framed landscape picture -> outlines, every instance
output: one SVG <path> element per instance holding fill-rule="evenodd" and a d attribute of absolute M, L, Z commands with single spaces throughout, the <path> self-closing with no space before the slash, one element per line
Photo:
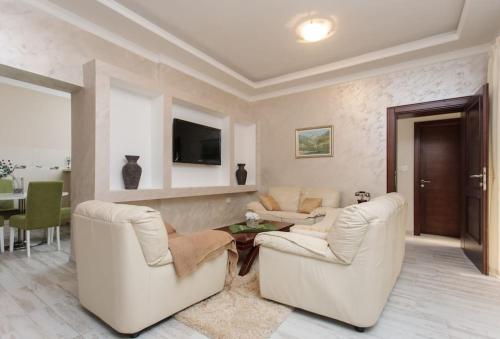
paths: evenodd
<path fill-rule="evenodd" d="M 333 157 L 333 126 L 329 126 L 323 126 L 307 128 L 296 129 L 296 158 L 328 157 Z"/>

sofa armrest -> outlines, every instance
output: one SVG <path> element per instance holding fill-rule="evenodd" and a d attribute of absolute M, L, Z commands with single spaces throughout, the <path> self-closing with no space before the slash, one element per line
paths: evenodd
<path fill-rule="evenodd" d="M 246 206 L 248 210 L 255 212 L 265 212 L 267 211 L 263 205 L 258 201 L 255 201 L 248 203 L 247 206 Z"/>
<path fill-rule="evenodd" d="M 338 209 L 339 208 L 325 207 L 321 206 L 316 208 L 310 213 L 311 217 L 325 216 L 329 213 L 331 213 Z"/>
<path fill-rule="evenodd" d="M 327 233 L 320 231 L 312 229 L 307 229 L 307 225 L 297 225 L 290 228 L 290 232 L 318 238 L 321 239 L 325 239 L 326 241 L 326 237 Z"/>
<path fill-rule="evenodd" d="M 272 232 L 266 232 L 258 234 L 255 239 L 254 244 L 274 249 L 280 251 L 306 257 L 309 257 L 325 261 L 343 264 L 333 253 L 330 249 L 326 240 L 302 234 L 296 233 L 274 231 Z"/>

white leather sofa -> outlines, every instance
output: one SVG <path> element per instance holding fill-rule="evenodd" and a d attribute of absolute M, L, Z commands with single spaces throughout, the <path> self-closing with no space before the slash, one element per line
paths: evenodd
<path fill-rule="evenodd" d="M 317 188 L 285 187 L 270 187 L 267 193 L 277 201 L 281 208 L 281 211 L 269 211 L 258 201 L 250 202 L 247 206 L 248 210 L 258 213 L 262 219 L 273 221 L 280 221 L 303 225 L 312 225 L 321 221 L 329 208 L 340 208 L 340 193 L 334 189 L 328 188 Z M 322 206 L 308 214 L 299 212 L 300 202 L 306 198 L 322 198 Z"/>
<path fill-rule="evenodd" d="M 195 272 L 181 279 L 177 277 L 168 245 L 168 237 L 160 213 L 148 207 L 115 204 L 96 201 L 87 201 L 77 206 L 72 220 L 78 283 L 78 294 L 81 305 L 120 333 L 135 336 L 142 330 L 183 309 L 221 291 L 224 286 L 227 267 L 227 251 L 200 266 Z"/>
<path fill-rule="evenodd" d="M 259 262 L 260 292 L 263 297 L 354 325 L 360 331 L 372 326 L 377 322 L 400 272 L 404 256 L 406 203 L 403 197 L 395 192 L 362 204 L 350 206 L 343 209 L 325 239 L 296 233 L 274 232 L 260 233 L 255 240 L 255 244 L 260 245 Z"/>

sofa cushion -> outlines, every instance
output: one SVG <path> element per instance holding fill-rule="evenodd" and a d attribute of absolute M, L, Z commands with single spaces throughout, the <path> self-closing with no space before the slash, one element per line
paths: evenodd
<path fill-rule="evenodd" d="M 248 202 L 247 206 L 246 206 L 248 210 L 255 212 L 264 212 L 266 211 L 265 207 L 259 202 L 257 201 L 253 201 L 249 203 Z"/>
<path fill-rule="evenodd" d="M 306 198 L 322 198 L 322 207 L 331 207 L 336 208 L 340 207 L 340 193 L 334 189 L 330 188 L 302 188 L 301 193 L 301 200 L 304 200 Z"/>
<path fill-rule="evenodd" d="M 264 232 L 257 235 L 254 241 L 254 244 L 284 252 L 297 255 L 341 264 L 343 263 L 329 249 L 326 241 L 317 237 L 296 233 L 273 231 L 271 232 Z"/>
<path fill-rule="evenodd" d="M 309 229 L 308 230 L 307 225 L 297 225 L 290 228 L 290 232 L 292 233 L 296 233 L 309 236 L 318 238 L 326 240 L 327 233 L 320 231 L 318 231 L 313 229 Z M 309 225 L 310 226 L 315 226 L 313 225 Z"/>
<path fill-rule="evenodd" d="M 282 211 L 298 212 L 301 190 L 299 187 L 269 187 L 269 195 L 273 197 L 277 201 L 280 206 Z"/>
<path fill-rule="evenodd" d="M 356 255 L 363 240 L 368 228 L 368 221 L 360 210 L 361 203 L 360 205 L 354 205 L 344 208 L 340 214 L 336 219 L 326 238 L 331 250 L 343 263 L 350 264 Z"/>
<path fill-rule="evenodd" d="M 260 216 L 261 220 L 270 221 L 281 221 L 281 217 L 276 215 L 276 211 L 259 211 L 256 213 Z"/>
<path fill-rule="evenodd" d="M 299 212 L 277 211 L 260 211 L 257 212 L 262 220 L 275 221 L 279 221 L 291 223 L 296 224 L 308 224 L 308 225 L 316 223 L 316 218 L 311 216 L 310 214 L 298 213 Z"/>
<path fill-rule="evenodd" d="M 264 196 L 260 196 L 259 200 L 266 210 L 271 211 L 279 211 L 282 209 L 281 208 L 277 201 L 271 196 L 267 195 L 262 195 Z"/>
<path fill-rule="evenodd" d="M 334 208 L 329 208 L 327 213 L 322 220 L 319 220 L 315 223 L 311 225 L 305 225 L 302 223 L 298 223 L 293 227 L 292 227 L 291 231 L 296 230 L 304 230 L 311 231 L 320 232 L 324 233 L 326 239 L 326 233 L 328 233 L 333 226 L 334 222 L 341 213 L 342 209 Z"/>
<path fill-rule="evenodd" d="M 153 266 L 165 264 L 165 260 L 169 257 L 168 240 L 167 232 L 161 216 L 159 212 L 149 207 L 123 204 L 117 204 L 95 200 L 84 202 L 78 205 L 74 214 L 92 219 L 96 219 L 117 225 L 121 224 L 125 227 L 132 226 L 142 249 L 145 259 L 148 264 Z"/>
<path fill-rule="evenodd" d="M 284 211 L 273 211 L 273 214 L 283 219 L 293 219 L 304 220 L 309 218 L 310 216 L 309 214 L 303 213 L 294 212 Z"/>
<path fill-rule="evenodd" d="M 322 198 L 306 198 L 301 201 L 299 209 L 300 214 L 301 213 L 306 213 L 308 214 L 312 212 L 317 208 L 321 206 L 322 202 Z"/>
<path fill-rule="evenodd" d="M 293 224 L 311 225 L 315 224 L 318 220 L 318 218 L 314 218 L 312 217 L 310 218 L 305 219 L 291 218 L 282 218 L 281 221 Z"/>

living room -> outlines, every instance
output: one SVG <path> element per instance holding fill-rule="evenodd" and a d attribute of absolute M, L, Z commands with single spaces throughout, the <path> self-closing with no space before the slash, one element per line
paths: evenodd
<path fill-rule="evenodd" d="M 71 103 L 71 227 L 61 233 L 61 251 L 52 240 L 51 228 L 59 226 L 61 219 L 32 235 L 31 243 L 10 249 L 11 229 L 28 230 L 1 214 L 6 251 L 0 254 L 0 336 L 21 338 L 150 336 L 157 337 L 267 338 L 292 337 L 498 337 L 500 308 L 500 238 L 498 214 L 498 111 L 500 91 L 500 4 L 493 0 L 445 0 L 437 7 L 434 1 L 360 1 L 220 2 L 108 0 L 76 1 L 50 0 L 1 0 L 0 75 L 25 87 L 34 86 L 64 93 Z M 417 174 L 430 170 L 413 152 L 417 125 L 430 119 L 457 119 L 464 122 L 459 154 L 465 157 L 463 168 L 443 168 L 469 180 L 451 196 L 449 191 L 418 195 L 420 191 L 435 189 L 436 179 Z M 425 221 L 441 223 L 457 203 L 458 236 L 441 236 L 425 227 Z M 29 201 L 24 212 L 29 215 L 30 187 L 26 182 L 26 195 L 14 198 Z M 185 273 L 178 258 L 187 254 L 191 267 Z M 201 245 L 211 247 L 219 235 L 217 250 L 201 253 Z M 23 173 L 21 168 L 13 168 L 12 178 Z"/>

